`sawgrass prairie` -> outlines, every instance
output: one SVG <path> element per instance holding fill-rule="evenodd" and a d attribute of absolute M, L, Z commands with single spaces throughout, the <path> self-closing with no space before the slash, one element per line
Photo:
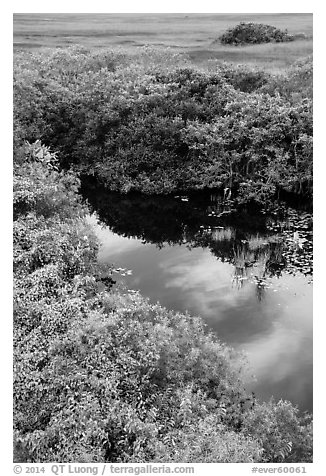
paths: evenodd
<path fill-rule="evenodd" d="M 14 50 L 33 50 L 46 47 L 65 47 L 73 45 L 81 45 L 93 48 L 119 48 L 133 52 L 146 45 L 161 49 L 171 49 L 176 52 L 184 53 L 197 65 L 207 64 L 208 60 L 215 60 L 249 64 L 253 66 L 258 66 L 271 71 L 285 68 L 295 61 L 312 53 L 312 37 L 313 27 L 312 14 L 303 13 L 273 14 L 192 14 L 188 13 L 172 14 L 108 14 L 84 14 L 80 13 L 62 14 L 22 14 L 18 13 L 13 16 L 14 26 Z M 306 39 L 299 39 L 289 43 L 271 43 L 258 45 L 236 46 L 222 45 L 218 39 L 223 32 L 242 21 L 249 22 L 266 23 L 282 29 L 287 29 L 290 34 L 304 34 Z"/>

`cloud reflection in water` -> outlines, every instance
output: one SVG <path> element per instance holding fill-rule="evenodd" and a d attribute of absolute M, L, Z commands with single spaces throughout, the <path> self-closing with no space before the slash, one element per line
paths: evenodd
<path fill-rule="evenodd" d="M 133 270 L 133 275 L 123 279 L 129 288 L 138 289 L 153 302 L 159 302 L 168 308 L 183 311 L 187 310 L 193 314 L 202 316 L 220 338 L 248 354 L 250 364 L 257 379 L 256 383 L 250 383 L 250 388 L 263 398 L 273 395 L 278 399 L 283 398 L 291 399 L 305 408 L 312 409 L 312 384 L 312 289 L 305 278 L 285 275 L 272 278 L 270 288 L 265 290 L 264 297 L 260 302 L 257 298 L 257 286 L 248 279 L 240 288 L 231 284 L 235 267 L 229 263 L 218 260 L 208 249 L 194 248 L 190 250 L 184 245 L 167 246 L 159 250 L 154 244 L 143 244 L 141 240 L 131 239 L 116 235 L 107 229 L 101 229 L 99 235 L 104 244 L 100 256 L 103 262 L 113 262 Z"/>

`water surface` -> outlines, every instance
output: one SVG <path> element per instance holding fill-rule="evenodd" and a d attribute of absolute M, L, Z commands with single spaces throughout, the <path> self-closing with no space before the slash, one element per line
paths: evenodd
<path fill-rule="evenodd" d="M 221 340 L 246 353 L 255 379 L 248 375 L 247 388 L 264 400 L 272 397 L 290 400 L 304 410 L 312 411 L 312 268 L 311 217 L 308 213 L 289 210 L 280 217 L 254 213 L 244 209 L 240 212 L 233 211 L 232 203 L 226 203 L 223 198 L 208 194 L 204 198 L 183 196 L 149 198 L 138 195 L 122 196 L 115 194 L 97 194 L 96 200 L 90 192 L 88 197 L 101 220 L 101 225 L 95 225 L 102 244 L 99 258 L 101 262 L 115 265 L 124 269 L 115 275 L 115 279 L 129 289 L 138 290 L 153 302 L 159 301 L 166 308 L 201 316 Z M 90 221 L 97 223 L 93 216 Z M 131 275 L 124 270 L 132 270 Z"/>

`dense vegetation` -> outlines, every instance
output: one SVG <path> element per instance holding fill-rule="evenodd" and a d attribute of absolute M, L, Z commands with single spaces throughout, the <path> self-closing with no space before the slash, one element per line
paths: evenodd
<path fill-rule="evenodd" d="M 222 44 L 240 45 L 249 44 L 257 44 L 273 42 L 279 43 L 280 42 L 294 41 L 294 36 L 288 34 L 287 30 L 282 30 L 273 26 L 266 24 L 250 22 L 242 22 L 234 27 L 228 29 L 225 33 L 220 36 L 220 40 Z"/>
<path fill-rule="evenodd" d="M 260 403 L 245 391 L 242 381 L 245 364 L 242 357 L 207 331 L 199 318 L 168 311 L 158 305 L 152 305 L 138 294 L 121 294 L 110 279 L 110 269 L 101 269 L 97 263 L 98 242 L 84 220 L 87 209 L 78 196 L 79 181 L 73 173 L 60 171 L 58 158 L 38 142 L 33 145 L 15 146 L 14 185 L 14 396 L 15 460 L 27 462 L 257 462 L 309 462 L 312 458 L 312 432 L 310 415 L 302 415 L 287 401 Z"/>
<path fill-rule="evenodd" d="M 153 305 L 136 293 L 123 293 L 115 288 L 111 268 L 103 268 L 97 262 L 98 242 L 84 218 L 88 211 L 78 195 L 80 184 L 77 173 L 96 176 L 108 189 L 126 192 L 134 190 L 150 193 L 229 187 L 242 200 L 264 201 L 282 190 L 310 196 L 312 191 L 312 63 L 310 58 L 298 63 L 283 75 L 271 75 L 259 70 L 218 64 L 205 71 L 194 69 L 183 56 L 159 53 L 146 48 L 136 55 L 107 51 L 91 52 L 83 47 L 16 55 L 14 75 L 14 382 L 15 460 L 30 462 L 149 462 L 299 462 L 312 460 L 312 424 L 310 415 L 303 415 L 289 402 L 259 402 L 245 390 L 242 379 L 247 367 L 243 358 L 208 332 L 201 320 Z"/>
<path fill-rule="evenodd" d="M 312 192 L 312 62 L 310 57 L 296 64 L 284 74 L 274 75 L 244 67 L 217 64 L 206 71 L 194 69 L 183 56 L 159 53 L 146 48 L 137 55 L 130 56 L 110 51 L 91 52 L 81 46 L 62 50 L 48 50 L 33 54 L 18 54 L 15 61 L 14 84 L 15 101 L 14 116 L 17 146 L 25 140 L 32 142 L 39 139 L 59 152 L 61 166 L 97 176 L 111 190 L 124 191 L 137 190 L 147 193 L 167 193 L 171 191 L 231 187 L 241 200 L 265 201 L 282 190 L 310 196 Z"/>

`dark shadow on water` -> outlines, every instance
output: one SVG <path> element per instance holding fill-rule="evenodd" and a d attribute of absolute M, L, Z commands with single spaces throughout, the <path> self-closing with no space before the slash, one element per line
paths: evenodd
<path fill-rule="evenodd" d="M 168 245 L 183 245 L 189 248 L 208 248 L 214 256 L 223 262 L 229 262 L 235 266 L 234 280 L 241 287 L 248 274 L 252 274 L 257 286 L 257 299 L 263 298 L 266 277 L 280 276 L 283 271 L 292 273 L 300 272 L 306 275 L 312 275 L 312 215 L 306 212 L 299 212 L 283 206 L 271 213 L 252 205 L 235 210 L 232 201 L 225 199 L 222 193 L 214 193 L 210 191 L 202 191 L 185 196 L 181 195 L 147 196 L 137 193 L 122 194 L 108 191 L 94 179 L 86 177 L 82 180 L 81 193 L 99 217 L 100 221 L 109 227 L 112 232 L 125 237 L 139 239 L 146 243 L 151 243 L 161 248 Z M 249 272 L 255 267 L 254 273 Z"/>

